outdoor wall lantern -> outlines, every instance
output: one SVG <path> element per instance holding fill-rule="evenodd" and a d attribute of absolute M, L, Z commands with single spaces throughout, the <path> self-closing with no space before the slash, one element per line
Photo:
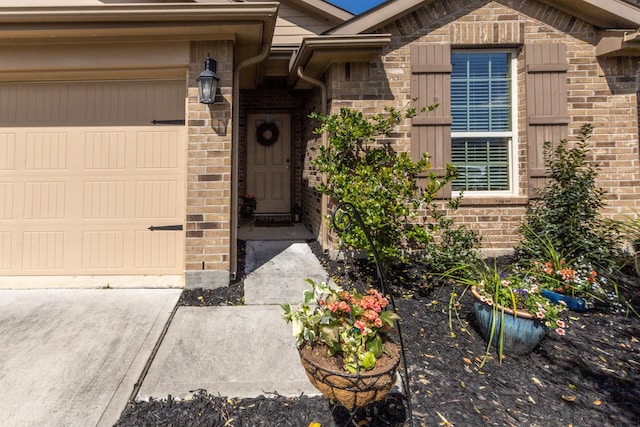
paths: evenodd
<path fill-rule="evenodd" d="M 207 55 L 205 62 L 205 69 L 196 79 L 199 92 L 199 102 L 205 104 L 213 104 L 215 99 L 218 83 L 220 79 L 216 74 L 217 63 Z"/>

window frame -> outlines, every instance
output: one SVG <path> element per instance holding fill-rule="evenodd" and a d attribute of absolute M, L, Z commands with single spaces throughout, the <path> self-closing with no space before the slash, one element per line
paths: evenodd
<path fill-rule="evenodd" d="M 470 54 L 476 54 L 507 53 L 509 56 L 509 61 L 511 84 L 510 97 L 511 95 L 511 130 L 507 131 L 493 132 L 489 131 L 477 132 L 459 132 L 451 131 L 451 145 L 455 138 L 507 138 L 507 149 L 509 190 L 452 190 L 452 196 L 456 197 L 463 193 L 468 197 L 504 197 L 517 196 L 519 187 L 518 160 L 518 83 L 517 79 L 518 73 L 518 53 L 517 49 L 509 48 L 491 48 L 489 49 L 451 49 L 452 58 L 455 53 Z"/>

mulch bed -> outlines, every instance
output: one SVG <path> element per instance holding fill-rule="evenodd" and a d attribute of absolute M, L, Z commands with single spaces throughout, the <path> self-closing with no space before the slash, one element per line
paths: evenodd
<path fill-rule="evenodd" d="M 414 426 L 519 426 L 542 427 L 573 426 L 637 426 L 640 415 L 640 319 L 624 311 L 601 307 L 586 313 L 571 313 L 567 335 L 561 337 L 550 331 L 535 352 L 524 356 L 506 357 L 500 364 L 495 355 L 480 368 L 486 347 L 476 328 L 471 308 L 471 295 L 462 294 L 458 308 L 459 321 L 454 317 L 451 329 L 449 322 L 450 288 L 425 284 L 414 279 L 425 274 L 414 269 L 409 280 L 405 272 L 394 272 L 392 282 L 404 281 L 405 285 L 392 288 L 402 323 L 402 330 L 408 362 L 413 420 Z M 322 426 L 408 426 L 406 403 L 400 395 L 392 394 L 384 401 L 361 409 L 350 422 L 347 410 L 320 397 L 295 397 L 269 396 L 247 399 L 212 396 L 201 390 L 190 401 L 176 402 L 169 395 L 166 399 L 132 403 L 121 416 L 117 426 L 286 426 L 305 427 L 316 421 Z M 243 290 L 241 282 L 216 290 L 185 290 L 180 302 L 185 305 L 242 304 Z M 640 280 L 629 273 L 619 279 L 621 292 L 636 312 L 640 312 Z M 344 277 L 344 265 L 325 259 L 316 243 L 312 248 L 332 277 Z M 371 281 L 370 269 L 351 264 L 349 280 L 359 286 Z"/>

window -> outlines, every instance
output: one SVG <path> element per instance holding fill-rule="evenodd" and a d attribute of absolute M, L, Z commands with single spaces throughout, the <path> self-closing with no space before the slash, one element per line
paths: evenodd
<path fill-rule="evenodd" d="M 453 183 L 453 191 L 513 193 L 515 185 L 515 160 L 513 159 L 516 136 L 514 83 L 515 79 L 515 55 L 510 51 L 495 51 L 457 51 L 452 53 L 451 96 L 452 129 L 451 148 L 452 163 L 457 167 L 460 176 Z"/>

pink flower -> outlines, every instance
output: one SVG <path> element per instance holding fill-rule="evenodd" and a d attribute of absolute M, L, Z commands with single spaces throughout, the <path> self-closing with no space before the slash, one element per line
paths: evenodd
<path fill-rule="evenodd" d="M 556 333 L 557 333 L 561 336 L 564 336 L 566 333 L 565 329 L 559 327 L 555 329 Z"/>
<path fill-rule="evenodd" d="M 365 323 L 359 320 L 354 323 L 354 327 L 358 329 L 363 333 L 366 326 L 366 324 Z"/>
<path fill-rule="evenodd" d="M 383 324 L 382 320 L 379 317 L 375 319 L 374 324 L 376 327 L 380 328 L 384 325 Z"/>
<path fill-rule="evenodd" d="M 557 326 L 561 328 L 565 328 L 566 327 L 565 322 L 561 320 L 557 320 L 556 322 Z"/>
<path fill-rule="evenodd" d="M 345 301 L 341 301 L 338 306 L 338 309 L 348 313 L 350 311 L 350 307 Z"/>
<path fill-rule="evenodd" d="M 366 310 L 363 315 L 364 318 L 369 321 L 374 321 L 379 317 L 378 313 L 373 310 Z"/>
<path fill-rule="evenodd" d="M 536 313 L 536 317 L 540 319 L 543 319 L 545 317 L 545 313 L 543 311 L 539 311 Z"/>

